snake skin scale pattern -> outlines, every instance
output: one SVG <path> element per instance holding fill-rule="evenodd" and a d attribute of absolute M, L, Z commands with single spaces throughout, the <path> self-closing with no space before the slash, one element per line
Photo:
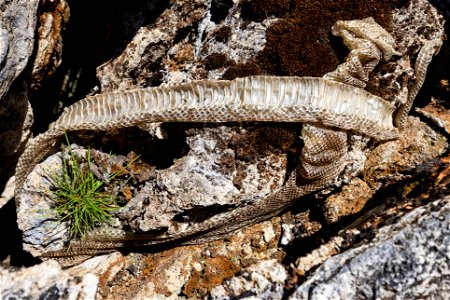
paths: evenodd
<path fill-rule="evenodd" d="M 259 121 L 294 122 L 314 123 L 362 133 L 379 140 L 395 139 L 398 135 L 398 131 L 393 125 L 392 117 L 395 107 L 382 99 L 358 88 L 320 78 L 306 77 L 251 76 L 230 81 L 217 81 L 207 80 L 190 83 L 123 91 L 101 94 L 86 98 L 69 107 L 51 127 L 48 131 L 38 136 L 30 141 L 20 159 L 16 169 L 16 194 L 20 191 L 27 175 L 52 147 L 55 141 L 67 131 L 84 130 L 110 130 L 154 122 L 206 122 Z"/>
<path fill-rule="evenodd" d="M 20 194 L 27 176 L 55 145 L 56 141 L 67 131 L 85 130 L 104 131 L 157 122 L 211 122 L 254 121 L 297 122 L 303 123 L 301 136 L 304 143 L 298 168 L 289 174 L 283 187 L 267 197 L 256 202 L 210 218 L 183 231 L 173 233 L 153 234 L 125 232 L 120 230 L 99 228 L 88 235 L 85 241 L 72 243 L 70 253 L 66 249 L 45 253 L 42 257 L 58 257 L 61 263 L 74 264 L 76 255 L 81 260 L 93 255 L 110 252 L 120 247 L 145 246 L 174 241 L 178 244 L 193 244 L 218 239 L 237 229 L 270 218 L 292 204 L 300 197 L 329 185 L 343 170 L 348 149 L 347 142 L 351 134 L 363 134 L 380 141 L 398 138 L 398 128 L 394 126 L 394 112 L 396 125 L 402 125 L 417 93 L 423 83 L 429 62 L 440 46 L 438 41 L 425 45 L 417 58 L 416 67 L 416 80 L 411 89 L 409 100 L 397 113 L 394 105 L 363 90 L 369 74 L 381 59 L 389 60 L 391 56 L 400 54 L 394 50 L 395 40 L 371 18 L 362 20 L 338 21 L 333 28 L 333 34 L 341 36 L 350 50 L 347 60 L 334 71 L 327 74 L 322 78 L 306 77 L 252 76 L 228 81 L 203 80 L 187 83 L 106 93 L 88 97 L 67 108 L 57 121 L 53 123 L 48 131 L 29 141 L 16 169 L 16 196 Z"/>

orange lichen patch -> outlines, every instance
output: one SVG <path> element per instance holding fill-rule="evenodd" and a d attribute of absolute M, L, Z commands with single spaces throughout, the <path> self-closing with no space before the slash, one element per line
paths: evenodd
<path fill-rule="evenodd" d="M 447 79 L 443 79 L 439 81 L 439 85 L 438 85 L 440 89 L 443 89 L 447 91 L 450 91 L 450 87 L 449 80 Z"/>
<path fill-rule="evenodd" d="M 212 242 L 202 246 L 203 250 L 203 255 L 201 260 L 196 260 L 197 263 L 184 287 L 183 292 L 187 297 L 194 298 L 202 297 L 213 288 L 221 284 L 225 279 L 229 279 L 237 273 L 243 268 L 263 259 L 274 258 L 281 260 L 285 254 L 278 247 L 278 243 L 281 232 L 281 219 L 278 217 L 270 221 L 264 222 L 250 227 L 231 236 L 223 241 Z"/>
<path fill-rule="evenodd" d="M 194 47 L 190 44 L 186 44 L 179 48 L 176 52 L 173 58 L 177 63 L 182 64 L 191 63 L 195 58 L 194 51 Z"/>
<path fill-rule="evenodd" d="M 164 58 L 163 63 L 167 66 L 169 71 L 173 72 L 177 71 L 181 71 L 185 68 L 187 64 L 193 63 L 195 59 L 194 51 L 194 47 L 190 44 L 180 43 L 173 46 L 173 51 L 170 52 L 167 58 Z"/>
<path fill-rule="evenodd" d="M 130 187 L 129 186 L 125 186 L 122 190 L 121 192 L 127 202 L 131 200 L 133 195 L 133 194 Z"/>
<path fill-rule="evenodd" d="M 423 108 L 417 108 L 416 111 L 429 118 L 448 133 L 450 133 L 450 112 L 445 108 L 442 105 L 438 104 L 432 97 L 432 100 L 428 105 Z"/>
<path fill-rule="evenodd" d="M 121 164 L 113 164 L 111 167 L 111 174 L 117 173 L 121 176 L 126 175 L 136 182 L 141 183 L 147 181 L 151 178 L 155 176 L 155 166 L 151 165 L 140 159 L 137 154 L 133 150 L 127 154 L 127 157 L 125 161 L 119 163 Z"/>
<path fill-rule="evenodd" d="M 63 45 L 62 38 L 62 33 L 69 20 L 70 12 L 67 2 L 63 0 L 58 0 L 54 1 L 42 1 L 42 2 L 39 8 L 39 15 L 37 35 L 37 50 L 33 67 L 32 80 L 33 88 L 38 88 L 43 81 L 54 73 L 61 63 L 62 49 Z"/>
<path fill-rule="evenodd" d="M 441 159 L 442 164 L 444 164 L 443 168 L 439 170 L 438 175 L 437 173 L 435 181 L 435 186 L 438 186 L 442 188 L 450 184 L 450 155 L 447 156 L 442 158 Z"/>
<path fill-rule="evenodd" d="M 343 217 L 349 216 L 353 214 L 357 213 L 362 210 L 367 201 L 370 200 L 375 191 L 368 186 L 364 181 L 358 178 L 354 178 L 349 184 L 344 186 L 341 192 L 334 194 L 327 198 L 323 206 L 323 210 L 325 219 L 328 223 L 334 223 L 338 221 Z"/>
<path fill-rule="evenodd" d="M 124 258 L 121 254 L 115 261 L 111 262 L 108 266 L 102 273 L 98 274 L 99 280 L 98 286 L 101 294 L 105 295 L 109 293 L 109 285 L 117 274 L 124 266 L 125 260 Z"/>
<path fill-rule="evenodd" d="M 189 279 L 186 283 L 183 290 L 184 294 L 189 297 L 201 297 L 205 296 L 208 291 L 217 286 L 221 284 L 225 279 L 230 278 L 236 274 L 240 269 L 240 268 L 237 264 L 232 262 L 229 258 L 223 257 L 216 257 L 206 260 L 207 264 L 203 265 L 203 270 L 200 272 L 196 270 L 193 271 Z"/>
<path fill-rule="evenodd" d="M 168 296 L 172 295 L 180 290 L 184 283 L 190 275 L 192 271 L 194 262 L 200 260 L 201 249 L 197 246 L 186 246 L 167 250 L 154 254 L 148 255 L 148 271 L 149 275 L 147 281 L 152 283 L 154 287 L 153 289 L 155 293 L 162 295 Z"/>
<path fill-rule="evenodd" d="M 198 245 L 188 246 L 183 246 L 147 255 L 134 253 L 126 256 L 126 262 L 119 272 L 115 272 L 114 278 L 105 273 L 101 283 L 106 295 L 105 299 L 141 299 L 142 297 L 150 299 L 166 297 L 186 296 L 190 298 L 198 298 L 204 296 L 214 287 L 222 284 L 224 280 L 231 278 L 243 268 L 261 260 L 274 258 L 281 262 L 284 256 L 284 252 L 278 248 L 278 243 L 281 233 L 281 219 L 277 217 L 269 221 L 254 225 L 225 239 Z M 106 294 L 107 289 L 112 290 Z"/>
<path fill-rule="evenodd" d="M 104 297 L 99 299 L 107 300 L 124 299 L 135 299 L 141 288 L 146 284 L 148 275 L 148 265 L 144 255 L 140 254 L 130 254 L 125 257 L 125 266 L 115 275 L 114 280 L 108 281 L 103 290 L 100 290 L 99 296 Z"/>
<path fill-rule="evenodd" d="M 444 152 L 447 146 L 447 141 L 442 135 L 438 135 L 429 127 L 417 118 L 409 117 L 408 122 L 398 140 L 389 141 L 379 145 L 371 151 L 368 155 L 365 167 L 362 173 L 364 181 L 371 187 L 377 189 L 382 183 L 386 184 L 394 183 L 404 179 L 402 172 L 410 170 L 426 162 L 436 158 Z"/>

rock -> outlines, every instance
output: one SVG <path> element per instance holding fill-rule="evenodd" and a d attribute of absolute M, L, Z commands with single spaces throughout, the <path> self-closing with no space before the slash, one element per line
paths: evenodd
<path fill-rule="evenodd" d="M 141 253 L 132 253 L 125 256 L 123 268 L 118 270 L 119 264 L 122 264 L 122 260 L 107 260 L 111 263 L 102 276 L 96 269 L 91 271 L 86 265 L 98 265 L 100 257 L 93 258 L 80 265 L 69 269 L 72 275 L 74 269 L 92 272 L 99 275 L 100 280 L 99 289 L 104 299 L 158 299 L 162 298 L 179 299 L 183 294 L 186 298 L 195 299 L 205 297 L 212 288 L 221 284 L 227 279 L 240 272 L 240 270 L 256 263 L 261 260 L 279 261 L 283 254 L 277 246 L 280 230 L 279 217 L 272 221 L 260 223 L 239 232 L 225 240 L 161 250 L 150 247 L 142 248 Z M 156 253 L 144 254 L 148 250 Z"/>
<path fill-rule="evenodd" d="M 47 261 L 32 267 L 15 270 L 10 270 L 0 267 L 0 294 L 3 299 L 96 299 L 98 279 L 95 275 L 88 273 L 79 277 L 73 277 L 66 271 L 61 270 L 59 264 L 54 261 Z"/>
<path fill-rule="evenodd" d="M 36 13 L 39 1 L 13 0 L 15 1 L 2 1 L 0 8 L 0 120 L 0 176 L 6 179 L 2 179 L 3 185 L 9 177 L 13 175 L 13 169 L 20 153 L 25 143 L 31 135 L 31 127 L 33 120 L 33 116 L 31 108 L 28 102 L 27 92 L 26 75 L 20 76 L 26 66 L 34 48 L 34 36 L 36 25 Z"/>
<path fill-rule="evenodd" d="M 15 180 L 15 176 L 13 176 L 8 179 L 8 180 L 3 191 L 3 192 L 0 197 L 0 208 L 10 200 L 15 197 L 14 196 Z"/>
<path fill-rule="evenodd" d="M 237 63 L 244 64 L 262 50 L 266 41 L 265 34 L 267 28 L 275 19 L 269 18 L 261 22 L 244 22 L 240 16 L 240 2 L 236 1 L 227 5 L 219 5 L 214 1 L 204 0 L 200 1 L 184 0 L 175 3 L 163 12 L 152 26 L 142 27 L 121 55 L 99 67 L 97 73 L 102 85 L 102 92 L 117 89 L 127 89 L 137 86 L 146 86 L 151 84 L 180 82 L 205 78 L 220 79 L 227 67 Z M 220 12 L 223 16 L 219 18 L 212 6 L 220 6 Z M 153 66 L 152 71 L 145 67 L 149 65 Z"/>
<path fill-rule="evenodd" d="M 335 223 L 344 217 L 353 215 L 359 212 L 378 190 L 382 189 L 387 184 L 393 184 L 405 179 L 409 174 L 412 169 L 429 161 L 437 158 L 445 152 L 448 146 L 447 139 L 442 135 L 434 131 L 427 125 L 414 117 L 409 117 L 407 124 L 399 139 L 382 143 L 370 151 L 367 151 L 367 156 L 361 178 L 353 178 L 347 184 L 342 187 L 342 190 L 327 197 L 323 204 L 322 209 L 326 223 Z"/>
<path fill-rule="evenodd" d="M 381 228 L 373 240 L 368 243 L 335 256 L 329 259 L 311 275 L 307 281 L 298 287 L 289 299 L 371 299 L 375 298 L 384 299 L 388 298 L 411 299 L 445 299 L 450 297 L 450 239 L 450 197 L 445 197 L 413 211 L 404 216 L 395 224 Z"/>
<path fill-rule="evenodd" d="M 402 56 L 396 57 L 381 65 L 370 75 L 370 79 L 368 83 L 367 90 L 378 95 L 384 99 L 398 104 L 406 102 L 410 85 L 414 82 L 415 78 L 413 69 L 415 68 L 415 57 L 422 47 L 425 41 L 437 39 L 444 40 L 444 17 L 426 0 L 411 0 L 403 5 L 394 9 L 391 14 L 391 22 L 389 26 L 393 28 L 390 31 L 394 37 L 396 42 L 396 49 Z"/>
<path fill-rule="evenodd" d="M 37 90 L 45 80 L 54 73 L 61 63 L 62 49 L 63 48 L 62 33 L 69 20 L 70 12 L 67 2 L 63 0 L 48 0 L 42 2 L 40 5 L 40 10 L 37 33 L 37 45 L 36 54 L 34 58 L 32 74 L 32 84 L 31 89 Z"/>
<path fill-rule="evenodd" d="M 409 117 L 407 124 L 401 136 L 398 140 L 389 141 L 379 145 L 370 152 L 367 159 L 365 168 L 362 173 L 363 180 L 371 187 L 377 189 L 384 185 L 402 180 L 406 175 L 404 174 L 416 167 L 443 154 L 448 145 L 447 139 L 443 136 L 435 131 L 415 117 Z"/>
<path fill-rule="evenodd" d="M 155 181 L 146 183 L 144 187 L 130 200 L 126 206 L 118 215 L 125 223 L 135 230 L 143 232 L 168 228 L 167 232 L 174 232 L 185 229 L 192 223 L 201 222 L 204 218 L 227 211 L 243 202 L 251 203 L 263 198 L 282 186 L 286 174 L 287 156 L 285 150 L 290 148 L 295 139 L 295 132 L 294 128 L 278 129 L 273 129 L 266 125 L 258 126 L 249 126 L 245 129 L 232 126 L 207 126 L 203 128 L 187 130 L 187 141 L 190 151 L 184 156 L 175 160 L 173 165 L 162 170 L 156 170 Z M 285 137 L 280 143 L 272 144 L 273 139 L 277 134 Z"/>
<path fill-rule="evenodd" d="M 191 224 L 201 222 L 209 217 L 229 210 L 243 202 L 254 202 L 266 196 L 283 184 L 287 162 L 287 152 L 295 141 L 296 130 L 288 126 L 284 129 L 272 128 L 266 125 L 249 125 L 246 129 L 230 126 L 211 126 L 207 130 L 194 128 L 188 130 L 187 143 L 190 149 L 186 155 L 176 160 L 172 166 L 154 170 L 147 165 L 147 171 L 153 174 L 144 182 L 129 183 L 131 194 L 126 205 L 115 214 L 122 224 L 137 232 L 167 231 L 173 233 L 184 229 Z M 57 153 L 38 165 L 29 176 L 25 186 L 25 192 L 18 196 L 18 223 L 24 237 L 24 248 L 36 257 L 46 252 L 60 249 L 68 242 L 67 225 L 56 221 L 55 214 L 52 210 L 54 199 L 50 177 L 59 172 L 62 165 L 61 153 Z M 124 158 L 111 158 L 110 154 L 90 149 L 93 165 L 90 169 L 96 168 L 96 178 L 103 180 L 111 175 L 114 163 L 120 168 L 125 165 Z M 72 145 L 73 152 L 85 162 L 87 158 L 87 150 Z M 139 169 L 137 176 L 142 175 L 146 167 Z M 134 177 L 137 166 L 128 174 Z M 115 193 L 121 192 L 125 183 L 116 185 L 123 187 Z M 115 191 L 111 186 L 108 190 Z"/>
<path fill-rule="evenodd" d="M 412 71 L 421 40 L 443 35 L 443 21 L 426 1 L 413 0 L 411 5 L 394 9 L 401 1 L 380 2 L 326 1 L 315 2 L 269 1 L 157 1 L 163 8 L 154 21 L 141 27 L 122 53 L 101 65 L 97 70 L 102 92 L 201 79 L 230 79 L 241 76 L 257 74 L 320 76 L 336 68 L 342 58 L 336 50 L 341 41 L 330 39 L 330 28 L 337 19 L 360 19 L 372 16 L 393 34 L 393 27 L 403 31 L 399 35 L 401 56 L 380 66 L 372 75 L 369 90 L 397 103 L 406 97 L 408 87 L 414 79 Z M 147 160 L 136 174 L 137 182 L 122 194 L 129 204 L 117 215 L 126 225 L 137 231 L 167 230 L 173 232 L 217 213 L 262 197 L 282 184 L 288 166 L 295 166 L 301 142 L 297 138 L 299 127 L 279 124 L 252 124 L 196 125 L 184 124 L 164 124 L 157 139 L 134 129 L 114 141 L 118 146 L 129 140 L 125 154 L 140 147 Z M 281 228 L 279 217 L 270 221 L 252 226 L 222 241 L 163 250 L 151 247 L 131 250 L 137 252 L 115 259 L 95 258 L 81 265 L 102 265 L 100 289 L 104 299 L 125 298 L 187 297 L 194 298 L 203 297 L 216 286 L 214 297 L 240 296 L 283 297 L 287 273 L 279 262 L 284 256 L 284 251 L 278 244 Z M 357 179 L 343 178 L 342 182 L 351 184 L 342 188 L 342 194 L 330 198 L 325 205 L 325 218 L 309 212 L 320 205 L 313 197 L 302 199 L 300 217 L 294 216 L 290 219 L 304 219 L 296 233 L 292 225 L 284 226 L 290 233 L 285 242 L 296 241 L 302 253 L 314 248 L 309 243 L 308 238 L 321 240 L 323 233 L 334 229 L 342 218 L 358 212 L 376 190 L 388 184 L 401 181 L 407 176 L 406 171 L 441 155 L 447 146 L 446 139 L 415 118 L 411 118 L 405 138 L 383 144 L 369 144 L 369 151 L 355 151 L 348 161 L 361 171 L 366 160 L 363 173 Z M 53 202 L 42 172 L 56 155 L 44 162 L 30 175 L 28 183 L 29 192 L 21 200 L 20 226 L 24 229 L 25 248 L 36 255 L 64 246 L 65 225 L 48 222 L 45 213 Z M 336 238 L 302 261 L 304 275 L 330 256 L 340 251 L 342 239 Z M 153 150 L 169 140 L 168 144 L 159 150 L 169 157 L 164 159 Z M 411 15 L 422 9 L 429 13 L 417 18 Z M 252 268 L 244 269 L 257 260 L 262 260 Z M 109 133 L 93 133 L 103 139 Z M 356 199 L 358 206 L 348 202 L 348 198 Z M 404 20 L 414 22 L 414 26 L 408 27 Z M 95 146 L 110 149 L 97 142 Z M 391 15 L 398 16 L 392 24 Z M 90 272 L 90 266 L 80 272 Z"/>
<path fill-rule="evenodd" d="M 333 238 L 329 241 L 322 244 L 319 248 L 312 251 L 312 252 L 305 256 L 300 257 L 296 260 L 294 269 L 297 276 L 298 275 L 303 276 L 309 271 L 313 268 L 321 264 L 331 257 L 339 253 L 344 240 L 342 237 L 338 236 Z"/>
<path fill-rule="evenodd" d="M 422 108 L 416 108 L 417 112 L 433 121 L 436 125 L 444 129 L 447 134 L 450 134 L 450 119 L 449 112 L 446 108 L 435 101 L 434 100 L 431 102 L 426 106 Z"/>
<path fill-rule="evenodd" d="M 1 4 L 0 25 L 0 99 L 2 99 L 9 89 L 13 82 L 21 73 L 25 67 L 32 52 L 34 45 L 34 36 L 36 25 L 37 14 L 36 13 L 39 1 L 13 0 L 15 1 L 6 1 Z"/>
<path fill-rule="evenodd" d="M 241 274 L 230 279 L 221 285 L 211 290 L 210 299 L 236 299 L 234 298 L 247 299 L 251 298 L 254 299 L 282 299 L 284 293 L 283 286 L 288 277 L 288 275 L 285 269 L 280 263 L 275 260 L 263 260 L 250 266 L 241 271 Z"/>

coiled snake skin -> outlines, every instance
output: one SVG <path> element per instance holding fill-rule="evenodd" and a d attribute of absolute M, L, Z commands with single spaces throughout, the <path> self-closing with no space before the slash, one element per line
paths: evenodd
<path fill-rule="evenodd" d="M 389 60 L 392 55 L 397 55 L 393 38 L 369 17 L 363 20 L 337 22 L 333 29 L 334 34 L 341 35 L 351 51 L 345 63 L 322 78 L 306 77 L 253 76 L 227 81 L 204 80 L 188 83 L 108 93 L 88 97 L 67 108 L 61 116 L 48 131 L 30 140 L 16 167 L 16 195 L 20 194 L 26 178 L 38 162 L 54 147 L 55 143 L 66 131 L 85 130 L 104 131 L 154 122 L 211 122 L 254 121 L 303 122 L 302 132 L 303 146 L 298 169 L 290 174 L 282 188 L 266 198 L 244 207 L 240 207 L 228 213 L 217 215 L 182 232 L 148 237 L 131 233 L 115 232 L 91 234 L 85 241 L 71 244 L 71 253 L 64 250 L 45 253 L 49 257 L 61 257 L 77 255 L 92 255 L 107 252 L 115 248 L 138 244 L 148 245 L 171 241 L 181 244 L 188 244 L 217 239 L 232 231 L 275 215 L 304 195 L 329 185 L 343 169 L 348 148 L 347 141 L 349 133 L 363 134 L 378 140 L 395 139 L 398 135 L 398 129 L 392 125 L 395 106 L 382 99 L 363 90 L 368 75 L 381 59 Z"/>

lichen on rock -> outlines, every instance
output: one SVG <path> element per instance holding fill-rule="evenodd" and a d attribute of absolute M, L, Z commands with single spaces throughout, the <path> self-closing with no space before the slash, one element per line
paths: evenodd
<path fill-rule="evenodd" d="M 331 25 L 338 19 L 360 19 L 371 16 L 396 37 L 397 49 L 402 54 L 382 64 L 370 74 L 369 90 L 394 103 L 402 103 L 414 78 L 413 70 L 416 56 L 423 40 L 443 36 L 443 20 L 427 1 L 412 0 L 406 7 L 403 1 L 382 2 L 373 1 L 198 1 L 162 1 L 155 21 L 142 26 L 122 52 L 100 66 L 97 71 L 102 92 L 201 79 L 230 79 L 241 76 L 259 74 L 320 76 L 335 69 L 344 56 L 339 40 L 330 36 Z M 288 256 L 284 261 L 307 257 L 301 276 L 308 276 L 314 266 L 344 249 L 345 240 L 338 237 L 338 242 L 313 250 L 318 241 L 324 241 L 346 222 L 366 209 L 373 195 L 388 185 L 399 183 L 410 175 L 410 170 L 440 156 L 448 146 L 445 137 L 415 118 L 410 118 L 408 126 L 399 140 L 380 144 L 369 143 L 368 150 L 355 149 L 348 159 L 349 176 L 339 179 L 340 189 L 331 189 L 302 200 L 290 213 L 292 222 L 281 224 L 279 218 L 246 229 L 227 239 L 198 246 L 188 246 L 147 254 L 159 250 L 152 247 L 137 249 L 141 254 L 127 255 L 111 262 L 111 272 L 102 274 L 100 285 L 105 299 L 112 297 L 111 290 L 127 298 L 162 297 L 201 297 L 212 291 L 214 297 L 241 296 L 250 291 L 261 297 L 281 297 L 289 283 L 296 281 L 280 263 L 287 250 Z M 192 224 L 264 197 L 283 185 L 286 172 L 296 164 L 301 144 L 298 125 L 245 123 L 215 125 L 163 124 L 159 129 L 163 134 L 156 137 L 135 128 L 117 134 L 113 143 L 126 147 L 118 156 L 134 151 L 141 155 L 143 163 L 137 164 L 129 184 L 119 195 L 127 204 L 115 215 L 127 229 L 136 232 L 178 232 Z M 29 177 L 27 193 L 19 199 L 19 220 L 24 231 L 25 248 L 36 255 L 64 246 L 65 226 L 47 222 L 41 218 L 50 205 L 49 185 L 43 185 L 42 171 L 61 154 L 56 154 L 42 163 Z M 85 141 L 83 149 L 91 145 L 97 155 L 104 158 L 98 166 L 112 158 L 107 158 L 111 143 L 103 143 L 109 133 L 96 133 L 98 140 L 91 144 L 85 132 L 79 134 L 77 141 Z M 291 236 L 285 239 L 286 249 L 277 244 L 284 226 Z M 41 221 L 34 223 L 32 215 L 39 216 Z M 108 173 L 101 171 L 99 177 Z"/>

